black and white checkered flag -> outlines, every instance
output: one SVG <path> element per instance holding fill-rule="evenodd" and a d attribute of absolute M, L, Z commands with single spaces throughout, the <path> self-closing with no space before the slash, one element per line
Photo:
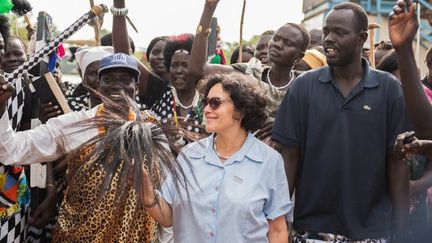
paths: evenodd
<path fill-rule="evenodd" d="M 8 103 L 8 109 L 10 120 L 14 129 L 18 126 L 22 117 L 24 91 L 21 80 L 23 74 L 38 64 L 40 60 L 44 59 L 46 57 L 51 53 L 56 50 L 60 43 L 67 39 L 88 23 L 92 19 L 96 16 L 108 11 L 107 7 L 104 5 L 100 5 L 98 6 L 94 6 L 91 10 L 76 21 L 65 30 L 62 32 L 45 46 L 38 51 L 33 55 L 24 63 L 16 69 L 10 74 L 5 74 L 5 80 L 10 83 L 15 85 L 15 91 Z"/>

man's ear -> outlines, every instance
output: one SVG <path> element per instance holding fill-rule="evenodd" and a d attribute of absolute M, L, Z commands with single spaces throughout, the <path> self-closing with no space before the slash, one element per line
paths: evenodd
<path fill-rule="evenodd" d="M 361 31 L 359 35 L 360 40 L 361 44 L 362 47 L 366 42 L 368 38 L 368 34 L 367 31 Z M 373 48 L 372 46 L 371 48 Z"/>
<path fill-rule="evenodd" d="M 302 60 L 305 55 L 305 52 L 300 52 L 298 58 L 295 62 L 296 63 Z"/>

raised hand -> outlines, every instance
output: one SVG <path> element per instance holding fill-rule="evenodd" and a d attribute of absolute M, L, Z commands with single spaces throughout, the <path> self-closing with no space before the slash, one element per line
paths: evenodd
<path fill-rule="evenodd" d="M 418 154 L 430 158 L 432 157 L 432 140 L 420 140 L 416 137 L 415 136 L 414 132 L 407 132 L 400 134 L 397 138 L 395 144 L 395 150 L 396 154 L 403 158 L 408 159 L 411 155 Z"/>
<path fill-rule="evenodd" d="M 410 0 L 398 0 L 391 13 L 389 17 L 389 31 L 390 39 L 394 48 L 397 49 L 400 47 L 411 46 L 414 39 L 419 26 L 418 20 L 416 15 L 416 11 L 417 5 Z"/>

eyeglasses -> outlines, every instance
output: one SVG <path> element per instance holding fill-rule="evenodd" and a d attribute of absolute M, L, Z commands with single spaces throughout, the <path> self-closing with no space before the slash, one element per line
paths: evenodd
<path fill-rule="evenodd" d="M 222 103 L 227 102 L 231 102 L 231 100 L 222 100 L 222 99 L 218 97 L 214 97 L 210 98 L 207 97 L 202 99 L 202 103 L 203 107 L 207 107 L 205 106 L 209 105 L 211 109 L 216 110 L 219 108 Z"/>

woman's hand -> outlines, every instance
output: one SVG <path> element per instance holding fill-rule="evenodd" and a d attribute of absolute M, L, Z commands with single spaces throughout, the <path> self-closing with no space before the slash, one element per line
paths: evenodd
<path fill-rule="evenodd" d="M 399 135 L 396 141 L 395 150 L 396 155 L 403 158 L 406 158 L 414 154 L 417 154 L 430 158 L 432 157 L 432 140 L 420 140 L 414 136 L 414 132 L 406 132 Z"/>
<path fill-rule="evenodd" d="M 141 192 L 141 196 L 143 201 L 144 207 L 150 216 L 160 224 L 164 227 L 172 227 L 172 213 L 171 208 L 166 202 L 163 198 L 159 198 L 154 189 L 152 182 L 144 168 L 143 169 L 143 177 L 142 182 L 143 184 Z"/>
<path fill-rule="evenodd" d="M 220 0 L 206 0 L 206 5 L 213 7 L 216 7 L 219 1 Z"/>
<path fill-rule="evenodd" d="M 143 173 L 142 186 L 141 196 L 145 207 L 152 207 L 149 205 L 153 205 L 154 207 L 154 203 L 157 199 L 155 194 L 153 185 L 150 178 L 149 178 L 148 174 L 145 169 L 142 169 Z"/>

